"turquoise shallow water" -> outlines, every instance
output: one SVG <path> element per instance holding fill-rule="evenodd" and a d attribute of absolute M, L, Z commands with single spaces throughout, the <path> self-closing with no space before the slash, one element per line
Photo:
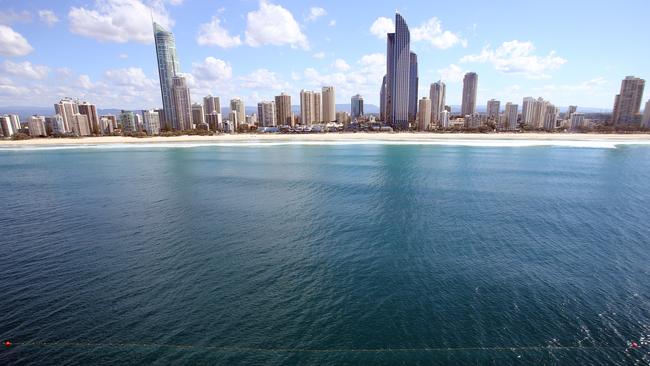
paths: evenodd
<path fill-rule="evenodd" d="M 262 147 L 133 148 L 0 151 L 0 338 L 14 340 L 16 346 L 0 350 L 0 364 L 107 364 L 338 364 L 645 365 L 650 364 L 650 346 L 629 350 L 629 343 L 650 336 L 650 147 L 629 146 L 613 149 L 542 147 L 510 148 L 369 145 L 295 146 Z"/>

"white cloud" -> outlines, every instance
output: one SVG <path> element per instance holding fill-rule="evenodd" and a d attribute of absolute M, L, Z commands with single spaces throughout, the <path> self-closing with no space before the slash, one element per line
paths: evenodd
<path fill-rule="evenodd" d="M 122 59 L 128 59 L 129 55 L 126 53 L 121 53 L 120 55 L 119 53 L 119 58 Z"/>
<path fill-rule="evenodd" d="M 112 69 L 106 70 L 104 73 L 105 78 L 109 81 L 117 85 L 121 86 L 125 86 L 144 87 L 151 86 L 156 83 L 154 79 L 149 79 L 141 68 L 129 67 L 130 68 Z"/>
<path fill-rule="evenodd" d="M 283 45 L 287 44 L 294 48 L 309 49 L 309 43 L 306 36 L 301 30 L 299 25 L 293 16 L 291 12 L 281 6 L 270 3 L 265 0 L 261 0 L 259 9 L 255 11 L 249 12 L 247 16 L 246 43 L 251 46 L 256 47 L 269 44 L 272 45 Z"/>
<path fill-rule="evenodd" d="M 534 54 L 535 48 L 532 42 L 522 42 L 514 39 L 513 41 L 505 42 L 496 49 L 491 49 L 489 46 L 484 48 L 480 54 L 468 55 L 462 58 L 460 62 L 467 63 L 473 62 L 480 63 L 491 63 L 497 71 L 504 73 L 522 75 L 530 79 L 542 79 L 550 77 L 549 72 L 554 71 L 568 61 L 556 55 L 555 51 L 551 51 L 547 56 L 539 56 Z"/>
<path fill-rule="evenodd" d="M 337 23 L 336 20 L 333 19 L 327 24 L 332 27 L 336 26 Z"/>
<path fill-rule="evenodd" d="M 168 3 L 172 5 L 177 6 L 183 4 L 184 0 L 167 0 Z"/>
<path fill-rule="evenodd" d="M 0 55 L 5 56 L 23 56 L 28 54 L 34 51 L 32 47 L 28 42 L 22 35 L 16 32 L 11 28 L 4 25 L 0 25 Z"/>
<path fill-rule="evenodd" d="M 386 70 L 386 63 L 385 55 L 378 53 L 364 55 L 353 64 L 346 64 L 348 68 L 336 69 L 331 73 L 323 73 L 317 69 L 311 68 L 305 69 L 301 77 L 298 75 L 294 75 L 294 80 L 300 80 L 303 87 L 317 89 L 325 85 L 334 85 L 336 88 L 336 94 L 337 100 L 346 101 L 352 96 L 358 93 L 366 96 L 369 103 L 378 96 L 381 82 Z"/>
<path fill-rule="evenodd" d="M 97 0 L 94 8 L 72 7 L 68 14 L 70 25 L 70 31 L 77 34 L 95 39 L 101 42 L 113 42 L 122 43 L 133 41 L 144 43 L 153 43 L 153 34 L 151 26 L 151 15 L 153 19 L 164 27 L 169 28 L 173 23 L 169 17 L 163 3 L 155 0 L 150 0 L 147 5 L 140 0 Z"/>
<path fill-rule="evenodd" d="M 240 87 L 259 90 L 284 90 L 289 88 L 289 84 L 282 80 L 282 78 L 277 74 L 266 69 L 262 68 L 263 69 L 258 69 L 249 74 L 238 78 L 241 80 Z"/>
<path fill-rule="evenodd" d="M 49 26 L 53 26 L 55 24 L 59 21 L 59 19 L 53 11 L 49 10 L 39 10 L 38 13 L 40 20 L 45 23 Z"/>
<path fill-rule="evenodd" d="M 48 76 L 47 75 L 50 69 L 46 66 L 40 65 L 35 65 L 28 61 L 26 61 L 19 63 L 15 63 L 11 61 L 7 60 L 2 64 L 2 69 L 5 73 L 21 77 L 38 80 L 43 79 Z"/>
<path fill-rule="evenodd" d="M 2 104 L 8 105 L 6 104 L 15 103 L 14 98 L 18 96 L 24 96 L 29 95 L 30 89 L 25 87 L 14 85 L 11 80 L 6 79 L 2 78 L 4 79 L 0 79 L 0 101 L 6 101 Z"/>
<path fill-rule="evenodd" d="M 349 64 L 344 60 L 339 58 L 340 59 L 336 59 L 332 66 L 335 69 L 338 71 L 346 71 L 350 69 L 351 68 Z"/>
<path fill-rule="evenodd" d="M 374 35 L 381 39 L 385 39 L 387 34 L 394 32 L 395 28 L 394 24 L 392 19 L 384 17 L 378 17 L 373 23 L 370 28 L 370 32 Z"/>
<path fill-rule="evenodd" d="M 455 33 L 443 29 L 441 21 L 438 18 L 434 17 L 417 27 L 411 29 L 411 39 L 416 42 L 421 41 L 429 42 L 430 44 L 439 49 L 447 49 L 459 44 L 467 47 L 467 41 Z M 373 23 L 370 28 L 370 33 L 381 39 L 385 39 L 387 33 L 392 33 L 396 30 L 392 19 L 384 17 L 378 17 Z"/>
<path fill-rule="evenodd" d="M 452 64 L 447 67 L 438 70 L 438 72 L 442 81 L 456 83 L 462 81 L 464 76 L 466 72 L 462 68 L 454 64 Z"/>
<path fill-rule="evenodd" d="M 323 16 L 327 15 L 327 11 L 323 8 L 319 7 L 312 7 L 311 6 L 309 15 L 306 17 L 306 21 L 314 21 Z"/>
<path fill-rule="evenodd" d="M 242 44 L 242 42 L 239 35 L 235 36 L 231 36 L 227 30 L 220 25 L 221 21 L 217 16 L 213 16 L 210 23 L 205 23 L 200 26 L 199 34 L 197 39 L 198 45 L 215 45 L 224 48 L 236 47 Z"/>
<path fill-rule="evenodd" d="M 25 10 L 18 12 L 11 10 L 4 11 L 0 11 L 0 24 L 5 24 L 7 25 L 18 22 L 29 22 L 33 19 L 31 13 Z"/>
<path fill-rule="evenodd" d="M 79 78 L 79 83 L 82 88 L 87 90 L 93 88 L 93 84 L 91 81 L 89 76 L 87 75 L 80 75 Z"/>
<path fill-rule="evenodd" d="M 202 81 L 206 81 L 211 82 L 227 80 L 232 77 L 232 66 L 228 63 L 222 60 L 209 56 L 202 62 L 198 63 L 196 62 L 192 64 L 192 75 Z"/>
<path fill-rule="evenodd" d="M 412 40 L 415 41 L 424 41 L 428 42 L 435 47 L 439 49 L 447 49 L 459 44 L 463 45 L 465 48 L 467 45 L 467 41 L 451 31 L 443 30 L 441 21 L 437 18 L 433 17 L 418 27 L 413 28 L 411 32 Z"/>
<path fill-rule="evenodd" d="M 313 57 L 317 59 L 321 59 L 325 58 L 325 53 L 323 52 L 320 52 L 313 54 Z"/>

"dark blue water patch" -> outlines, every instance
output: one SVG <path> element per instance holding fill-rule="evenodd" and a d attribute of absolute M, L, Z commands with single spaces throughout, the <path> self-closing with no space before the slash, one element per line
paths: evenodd
<path fill-rule="evenodd" d="M 650 238 L 649 148 L 589 149 L 555 148 L 487 148 L 371 145 L 357 146 L 206 147 L 191 149 L 89 149 L 0 152 L 0 295 L 0 338 L 14 340 L 16 346 L 0 351 L 0 364 L 421 364 L 542 364 L 573 365 L 648 364 L 648 345 L 630 351 L 628 343 L 650 335 Z"/>

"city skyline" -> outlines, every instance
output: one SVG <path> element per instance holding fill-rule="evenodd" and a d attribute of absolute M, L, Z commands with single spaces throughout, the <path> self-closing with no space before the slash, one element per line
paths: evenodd
<path fill-rule="evenodd" d="M 230 4 L 210 11 L 190 2 L 164 2 L 103 0 L 98 2 L 65 2 L 37 5 L 11 1 L 0 14 L 1 32 L 13 36 L 14 43 L 5 46 L 0 62 L 4 74 L 0 84 L 0 105 L 46 106 L 68 95 L 98 103 L 98 108 L 144 109 L 161 107 L 160 90 L 150 22 L 151 16 L 175 35 L 178 58 L 182 61 L 194 103 L 209 94 L 221 97 L 222 101 L 239 96 L 250 106 L 285 92 L 298 102 L 300 89 L 318 90 L 324 85 L 335 86 L 338 100 L 348 100 L 355 94 L 363 94 L 366 104 L 379 105 L 379 91 L 385 68 L 385 31 L 391 31 L 395 6 L 381 4 L 352 19 L 346 12 L 360 6 L 335 2 L 315 4 L 275 1 Z M 587 9 L 575 4 L 562 4 L 567 11 L 578 10 L 585 21 L 582 28 L 606 19 L 611 25 L 606 34 L 596 37 L 584 29 L 574 30 L 578 25 L 566 23 L 563 31 L 527 23 L 522 29 L 522 21 L 477 3 L 460 5 L 441 4 L 434 9 L 420 1 L 401 3 L 399 10 L 408 21 L 413 38 L 411 48 L 419 57 L 419 96 L 429 95 L 429 85 L 439 79 L 447 85 L 447 105 L 461 105 L 462 76 L 471 70 L 480 75 L 477 106 L 490 99 L 519 102 L 526 96 L 541 96 L 560 106 L 577 105 L 610 110 L 621 79 L 628 75 L 649 79 L 642 61 L 648 59 L 647 50 L 642 47 L 642 27 L 632 19 L 650 5 L 623 1 L 623 8 L 636 10 L 621 17 L 613 16 L 604 2 L 596 2 Z M 259 15 L 285 16 L 301 36 L 295 38 L 290 31 L 283 40 L 255 37 L 263 25 Z M 88 24 L 78 20 L 84 16 L 104 26 L 105 33 L 92 32 Z M 84 52 L 98 55 L 90 63 L 71 50 L 83 44 Z M 125 8 L 133 13 L 126 25 L 114 21 L 118 15 L 126 16 Z M 510 28 L 519 25 L 516 33 L 497 21 L 508 18 Z M 634 57 L 619 56 L 626 50 Z M 226 30 L 229 38 L 218 39 Z M 135 17 L 145 10 L 147 17 Z M 606 53 L 599 44 L 609 45 Z M 615 24 L 628 24 L 624 30 Z M 457 16 L 466 9 L 466 17 Z"/>

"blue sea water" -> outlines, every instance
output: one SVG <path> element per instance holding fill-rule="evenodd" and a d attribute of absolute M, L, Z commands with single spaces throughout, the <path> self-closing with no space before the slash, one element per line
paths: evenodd
<path fill-rule="evenodd" d="M 395 365 L 650 365 L 650 186 L 650 147 L 630 146 L 615 148 L 408 146 L 383 145 L 293 146 L 232 146 L 63 149 L 59 150 L 0 150 L 0 338 L 13 340 L 14 346 L 0 348 L 0 365 L 136 365 L 140 364 Z"/>

